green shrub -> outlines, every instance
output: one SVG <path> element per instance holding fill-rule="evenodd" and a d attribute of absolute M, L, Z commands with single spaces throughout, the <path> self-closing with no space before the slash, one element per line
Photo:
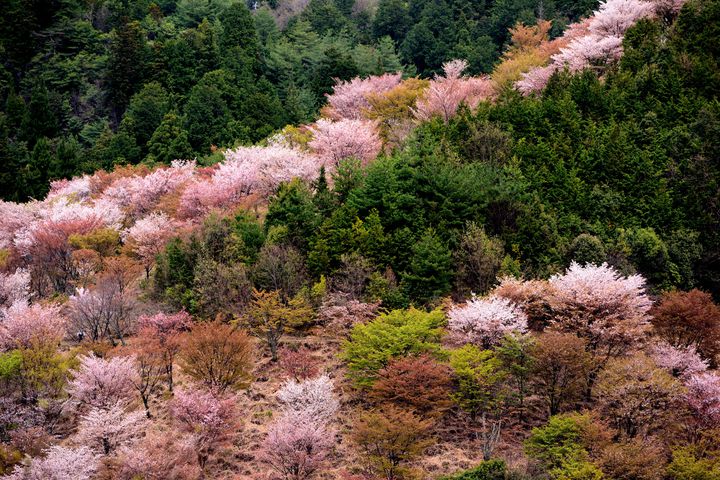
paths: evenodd
<path fill-rule="evenodd" d="M 505 480 L 508 476 L 508 472 L 505 463 L 500 460 L 492 460 L 483 462 L 476 467 L 453 475 L 440 477 L 438 480 Z"/>
<path fill-rule="evenodd" d="M 356 325 L 350 335 L 350 340 L 345 343 L 342 356 L 348 365 L 350 376 L 359 387 L 370 387 L 375 380 L 377 372 L 386 365 L 391 358 L 406 355 L 440 351 L 440 339 L 444 322 L 444 313 L 439 310 L 427 312 L 413 308 L 406 310 L 396 310 L 381 315 L 369 323 Z"/>

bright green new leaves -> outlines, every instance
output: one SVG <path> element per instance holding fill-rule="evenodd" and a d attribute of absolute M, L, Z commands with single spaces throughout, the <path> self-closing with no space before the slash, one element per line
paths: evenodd
<path fill-rule="evenodd" d="M 369 323 L 356 325 L 351 332 L 350 340 L 345 343 L 342 355 L 348 366 L 352 378 L 358 387 L 365 388 L 370 387 L 375 380 L 377 372 L 387 364 L 391 358 L 406 355 L 440 351 L 440 340 L 445 319 L 442 311 L 438 310 L 427 312 L 413 308 L 406 310 L 396 310 L 381 315 Z"/>

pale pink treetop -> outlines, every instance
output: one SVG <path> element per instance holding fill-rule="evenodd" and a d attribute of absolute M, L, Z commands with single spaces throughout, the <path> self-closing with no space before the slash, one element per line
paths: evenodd
<path fill-rule="evenodd" d="M 34 204 L 20 204 L 12 202 L 0 201 L 0 248 L 8 248 L 14 244 L 16 234 L 21 231 L 34 221 L 35 217 L 32 206 Z"/>
<path fill-rule="evenodd" d="M 565 273 L 552 276 L 549 281 L 552 288 L 550 303 L 554 316 L 552 324 L 566 331 L 575 333 L 588 339 L 591 348 L 603 347 L 607 351 L 624 348 L 640 341 L 649 330 L 649 317 L 648 312 L 652 304 L 645 291 L 645 279 L 640 275 L 622 276 L 614 269 L 606 264 L 598 266 L 590 264 L 583 266 L 573 261 Z"/>
<path fill-rule="evenodd" d="M 418 120 L 425 121 L 435 116 L 439 116 L 446 122 L 455 115 L 459 107 L 463 103 L 474 109 L 483 100 L 491 98 L 494 91 L 490 79 L 486 77 L 466 77 L 461 75 L 467 67 L 467 62 L 463 60 L 454 60 L 443 64 L 444 75 L 435 77 L 418 101 L 414 111 L 415 116 Z"/>
<path fill-rule="evenodd" d="M 313 379 L 307 379 L 299 382 L 294 379 L 287 380 L 278 391 L 277 396 L 287 414 L 292 415 L 304 413 L 317 422 L 327 423 L 331 421 L 339 407 L 339 403 L 333 392 L 334 386 L 332 380 L 326 375 L 322 375 Z"/>
<path fill-rule="evenodd" d="M 403 75 L 399 72 L 391 74 L 389 73 L 378 76 L 370 76 L 364 79 L 359 77 L 354 78 L 348 81 L 338 81 L 333 89 L 333 93 L 326 95 L 329 108 L 329 113 L 332 118 L 337 120 L 342 119 L 347 119 L 358 120 L 363 118 L 364 111 L 370 107 L 367 97 L 371 94 L 377 94 L 387 92 L 399 84 Z"/>
<path fill-rule="evenodd" d="M 144 214 L 154 208 L 161 197 L 177 190 L 195 175 L 195 161 L 174 160 L 170 167 L 157 169 L 146 175 L 136 175 L 129 177 L 121 177 L 105 189 L 101 198 L 106 199 L 129 210 L 134 215 Z"/>
<path fill-rule="evenodd" d="M 192 386 L 188 388 L 177 389 L 170 406 L 172 414 L 181 429 L 190 434 L 197 450 L 206 452 L 212 449 L 214 445 L 231 437 L 235 430 L 236 407 L 233 399 L 219 396 L 200 387 Z"/>
<path fill-rule="evenodd" d="M 67 391 L 71 398 L 79 404 L 101 409 L 109 409 L 117 405 L 128 405 L 135 398 L 134 379 L 137 374 L 133 357 L 114 357 L 106 360 L 91 354 L 80 358 L 80 364 L 77 370 L 73 372 L 73 379 L 68 383 Z"/>
<path fill-rule="evenodd" d="M 382 142 L 379 136 L 376 123 L 372 121 L 345 119 L 334 122 L 327 119 L 322 118 L 308 128 L 313 136 L 308 145 L 326 168 L 331 171 L 344 159 L 353 158 L 361 161 L 364 166 L 376 158 L 382 149 Z"/>
<path fill-rule="evenodd" d="M 651 2 L 639 0 L 608 0 L 599 5 L 598 9 L 593 15 L 590 20 L 589 27 L 590 32 L 601 37 L 607 37 L 611 36 L 620 37 L 631 27 L 644 18 L 648 18 L 653 16 L 655 8 Z"/>
<path fill-rule="evenodd" d="M 269 195 L 282 183 L 297 177 L 308 180 L 314 177 L 319 169 L 319 164 L 315 159 L 301 151 L 281 145 L 271 145 L 266 147 L 255 146 L 251 147 L 240 147 L 225 152 L 225 160 L 217 166 L 210 180 L 200 179 L 188 185 L 181 198 L 181 209 L 186 216 L 196 216 L 215 208 L 226 208 L 236 205 L 242 198 L 254 193 Z"/>
<path fill-rule="evenodd" d="M 146 268 L 153 263 L 156 257 L 162 250 L 169 239 L 177 234 L 177 230 L 181 223 L 169 217 L 163 212 L 153 212 L 136 222 L 129 228 L 124 231 L 122 235 L 124 240 L 130 245 L 133 251 L 142 261 Z"/>
<path fill-rule="evenodd" d="M 196 453 L 191 439 L 184 437 L 179 437 L 171 431 L 162 431 L 151 428 L 142 439 L 131 445 L 121 446 L 118 451 L 118 457 L 121 468 L 117 475 L 119 480 L 136 480 L 140 478 L 147 480 L 194 480 L 202 477 L 199 465 L 194 461 Z"/>
<path fill-rule="evenodd" d="M 91 176 L 87 175 L 70 179 L 63 179 L 52 181 L 50 184 L 50 189 L 45 201 L 54 199 L 61 196 L 69 197 L 74 201 L 81 201 L 89 197 L 92 191 L 91 182 Z"/>
<path fill-rule="evenodd" d="M 100 199 L 91 203 L 70 202 L 67 197 L 59 197 L 53 201 L 40 203 L 32 206 L 34 217 L 23 228 L 16 231 L 13 242 L 18 251 L 24 255 L 30 255 L 32 248 L 41 240 L 54 232 L 65 237 L 75 233 L 85 234 L 95 229 L 105 227 L 119 229 L 124 218 L 124 214 L 118 205 L 106 200 Z"/>
<path fill-rule="evenodd" d="M 2 478 L 6 480 L 92 480 L 99 467 L 100 457 L 87 447 L 70 448 L 54 445 L 47 450 L 44 457 L 33 459 L 29 467 L 23 468 L 19 467 L 11 474 Z"/>
<path fill-rule="evenodd" d="M 686 380 L 695 375 L 707 371 L 708 367 L 708 363 L 701 358 L 693 346 L 682 348 L 675 347 L 665 342 L 653 345 L 651 349 L 651 355 L 656 364 L 660 367 L 666 370 L 674 376 L 682 380 Z"/>
<path fill-rule="evenodd" d="M 286 413 L 271 425 L 268 430 L 268 434 L 264 443 L 261 458 L 284 478 L 306 479 L 311 477 L 317 470 L 321 468 L 334 444 L 334 431 L 328 428 L 325 424 L 316 421 L 306 413 Z"/>
<path fill-rule="evenodd" d="M 94 408 L 80 418 L 77 435 L 73 438 L 77 444 L 87 446 L 99 453 L 107 455 L 121 446 L 126 445 L 141 436 L 146 428 L 148 422 L 144 411 L 137 410 L 128 412 L 123 404 L 117 403 L 107 409 L 101 408 Z"/>
<path fill-rule="evenodd" d="M 191 327 L 192 323 L 192 317 L 185 310 L 170 314 L 161 312 L 151 316 L 143 315 L 138 318 L 138 329 L 150 329 L 158 335 L 166 335 L 185 330 Z"/>
<path fill-rule="evenodd" d="M 717 428 L 720 424 L 720 377 L 714 373 L 707 372 L 697 374 L 692 376 L 684 382 L 687 390 L 685 397 L 686 402 L 700 424 L 707 428 Z"/>
<path fill-rule="evenodd" d="M 490 348 L 498 344 L 506 335 L 527 333 L 527 317 L 520 307 L 507 299 L 494 296 L 484 298 L 474 297 L 465 304 L 454 306 L 448 313 L 448 328 L 450 332 L 451 341 L 460 344 L 472 343 L 485 348 Z"/>
<path fill-rule="evenodd" d="M 36 304 L 30 305 L 24 300 L 19 300 L 1 312 L 0 329 L 0 347 L 8 349 L 13 348 L 29 347 L 35 340 L 50 343 L 57 343 L 63 338 L 65 331 L 66 319 L 60 312 L 60 306 Z"/>
<path fill-rule="evenodd" d="M 526 95 L 543 90 L 549 82 L 551 77 L 557 70 L 556 65 L 552 64 L 546 66 L 533 68 L 529 71 L 522 74 L 522 78 L 515 83 L 515 88 L 522 94 Z"/>
<path fill-rule="evenodd" d="M 27 303 L 30 297 L 30 284 L 31 278 L 30 274 L 26 269 L 18 268 L 13 273 L 5 274 L 0 272 L 0 306 L 6 307 L 14 304 L 18 302 L 22 302 Z"/>

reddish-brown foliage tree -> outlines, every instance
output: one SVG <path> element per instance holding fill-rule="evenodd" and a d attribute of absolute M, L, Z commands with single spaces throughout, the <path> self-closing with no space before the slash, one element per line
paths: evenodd
<path fill-rule="evenodd" d="M 538 331 L 544 330 L 549 324 L 552 318 L 552 312 L 549 300 L 552 294 L 552 287 L 548 282 L 540 280 L 535 280 L 523 281 L 510 277 L 506 277 L 501 282 L 490 294 L 500 297 L 506 298 L 519 305 L 528 317 L 528 326 L 531 330 Z"/>
<path fill-rule="evenodd" d="M 610 478 L 620 480 L 661 480 L 665 478 L 665 455 L 661 447 L 656 443 L 643 440 L 635 440 L 627 442 L 610 444 L 601 450 L 597 463 L 602 467 L 602 471 Z"/>
<path fill-rule="evenodd" d="M 254 350 L 251 339 L 247 332 L 226 324 L 211 322 L 196 325 L 191 331 L 183 335 L 182 345 L 179 357 L 185 373 L 197 381 L 212 389 L 220 392 L 230 389 L 246 387 L 251 381 L 254 364 Z"/>
<path fill-rule="evenodd" d="M 448 366 L 440 364 L 429 355 L 425 354 L 415 357 L 402 357 L 394 359 L 378 373 L 378 379 L 374 384 L 370 393 L 370 399 L 379 402 L 389 402 L 414 411 L 423 416 L 438 416 L 443 414 L 452 404 L 450 397 L 452 385 L 451 371 Z"/>
<path fill-rule="evenodd" d="M 694 347 L 699 355 L 713 366 L 717 366 L 717 356 L 720 352 L 720 306 L 714 303 L 710 294 L 695 289 L 688 292 L 677 291 L 666 293 L 659 304 L 651 310 L 653 328 L 655 333 L 675 347 Z"/>
<path fill-rule="evenodd" d="M 352 435 L 354 441 L 363 452 L 369 468 L 382 479 L 393 480 L 403 478 L 409 471 L 407 464 L 421 454 L 433 442 L 428 437 L 428 431 L 431 425 L 431 421 L 422 419 L 412 413 L 390 405 L 379 411 L 366 412 L 359 417 L 354 424 Z"/>
<path fill-rule="evenodd" d="M 536 393 L 544 399 L 551 415 L 557 414 L 563 406 L 578 399 L 587 384 L 587 375 L 590 369 L 591 356 L 586 352 L 586 341 L 572 334 L 550 331 L 541 335 L 531 348 L 530 352 L 533 359 L 533 371 L 532 382 Z"/>
<path fill-rule="evenodd" d="M 319 360 L 313 356 L 310 350 L 302 346 L 296 349 L 285 347 L 281 348 L 279 352 L 279 365 L 285 375 L 298 381 L 310 378 L 316 376 L 319 370 Z"/>
<path fill-rule="evenodd" d="M 181 342 L 181 333 L 189 329 L 192 324 L 192 320 L 189 314 L 183 311 L 172 314 L 159 313 L 152 316 L 139 316 L 138 323 L 140 330 L 140 335 L 151 337 L 157 341 L 164 366 L 165 372 L 165 378 L 167 382 L 169 391 L 173 391 L 173 367 L 175 358 L 180 350 Z"/>

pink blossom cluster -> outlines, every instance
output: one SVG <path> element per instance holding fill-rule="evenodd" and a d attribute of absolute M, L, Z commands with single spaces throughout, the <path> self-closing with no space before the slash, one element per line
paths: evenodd
<path fill-rule="evenodd" d="M 285 412 L 293 415 L 305 414 L 317 422 L 326 423 L 330 422 L 339 408 L 339 403 L 333 392 L 334 386 L 332 380 L 325 374 L 312 379 L 308 379 L 300 381 L 293 379 L 286 381 L 276 394 L 282 404 Z"/>
<path fill-rule="evenodd" d="M 708 363 L 701 358 L 693 346 L 683 348 L 679 348 L 664 342 L 653 346 L 651 350 L 651 354 L 653 359 L 658 366 L 666 370 L 674 376 L 682 380 L 686 380 L 697 374 L 704 373 L 708 368 Z"/>
<path fill-rule="evenodd" d="M 8 307 L 18 302 L 26 303 L 30 297 L 30 284 L 31 278 L 30 274 L 26 269 L 18 268 L 12 273 L 0 273 L 0 306 L 4 307 Z"/>
<path fill-rule="evenodd" d="M 351 158 L 360 160 L 362 164 L 366 165 L 376 158 L 382 149 L 382 142 L 379 136 L 376 123 L 368 120 L 350 119 L 343 119 L 336 121 L 322 118 L 308 128 L 313 136 L 308 145 L 326 168 L 331 171 L 343 160 Z"/>
<path fill-rule="evenodd" d="M 26 301 L 22 300 L 14 303 L 8 308 L 0 311 L 0 348 L 8 349 L 13 348 L 26 348 L 31 346 L 35 340 L 45 343 L 58 343 L 63 337 L 65 333 L 66 319 L 60 312 L 60 307 L 56 305 L 46 305 L 38 304 L 28 305 Z"/>
<path fill-rule="evenodd" d="M 714 373 L 708 372 L 695 374 L 684 382 L 686 389 L 685 399 L 693 414 L 697 422 L 704 428 L 716 428 L 720 427 L 720 376 Z"/>
<path fill-rule="evenodd" d="M 334 431 L 328 428 L 325 424 L 316 421 L 306 413 L 286 413 L 269 427 L 267 436 L 263 446 L 262 459 L 284 478 L 305 479 L 309 478 L 323 466 L 334 444 Z"/>
<path fill-rule="evenodd" d="M 505 335 L 526 333 L 528 328 L 527 323 L 527 317 L 520 307 L 509 300 L 501 297 L 492 296 L 487 298 L 473 298 L 463 305 L 455 306 L 448 311 L 448 328 L 452 342 L 459 344 L 473 343 L 484 348 L 489 348 L 498 344 Z"/>
<path fill-rule="evenodd" d="M 38 204 L 34 203 L 21 204 L 10 202 L 0 201 L 0 218 L 2 218 L 2 222 L 0 222 L 0 248 L 8 248 L 13 246 L 17 233 L 21 231 L 35 220 L 34 207 Z"/>
<path fill-rule="evenodd" d="M 463 60 L 454 60 L 443 64 L 444 75 L 433 78 L 424 94 L 417 102 L 414 112 L 416 119 L 426 121 L 435 116 L 439 116 L 446 122 L 455 115 L 460 105 L 464 103 L 471 108 L 475 108 L 482 100 L 486 100 L 492 97 L 494 90 L 490 79 L 486 77 L 468 77 L 461 75 L 467 67 L 467 62 Z"/>
<path fill-rule="evenodd" d="M 649 329 L 649 311 L 653 303 L 645 292 L 645 279 L 640 275 L 623 276 L 606 264 L 598 266 L 590 264 L 583 266 L 573 261 L 565 273 L 552 276 L 549 281 L 553 291 L 549 300 L 554 316 L 552 324 L 562 329 L 588 338 L 593 349 L 603 345 L 608 349 L 631 345 L 642 339 Z"/>
<path fill-rule="evenodd" d="M 371 76 L 364 78 L 357 77 L 348 81 L 338 81 L 333 89 L 333 93 L 327 95 L 328 111 L 328 115 L 335 120 L 345 119 L 354 120 L 359 120 L 363 118 L 363 114 L 370 106 L 368 99 L 369 95 L 387 92 L 399 84 L 403 75 L 399 72 L 391 74 L 390 73 L 378 76 Z"/>
<path fill-rule="evenodd" d="M 180 200 L 182 212 L 189 217 L 195 217 L 215 208 L 224 208 L 236 205 L 242 198 L 255 193 L 266 195 L 272 193 L 279 184 L 298 177 L 304 180 L 311 180 L 321 168 L 316 159 L 299 150 L 277 145 L 265 147 L 240 147 L 226 152 L 224 161 L 217 166 L 210 179 L 198 179 L 186 188 Z"/>
<path fill-rule="evenodd" d="M 92 185 L 91 178 L 88 174 L 71 179 L 63 179 L 52 181 L 50 184 L 50 190 L 45 200 L 50 200 L 61 197 L 67 197 L 76 201 L 80 201 L 84 200 L 90 196 L 92 192 Z"/>
<path fill-rule="evenodd" d="M 234 399 L 230 397 L 224 397 L 197 386 L 178 389 L 170 405 L 170 409 L 174 419 L 181 430 L 188 434 L 188 440 L 192 445 L 198 456 L 199 462 L 202 465 L 209 455 L 222 443 L 231 439 L 236 432 L 235 418 L 237 414 Z"/>
<path fill-rule="evenodd" d="M 80 365 L 73 373 L 73 378 L 68 384 L 67 391 L 73 401 L 81 405 L 108 410 L 118 405 L 128 405 L 135 396 L 133 379 L 137 376 L 133 357 L 116 357 L 105 359 L 91 354 L 80 358 Z"/>
<path fill-rule="evenodd" d="M 55 445 L 47 450 L 42 458 L 35 458 L 29 466 L 25 468 L 19 467 L 10 475 L 3 477 L 4 480 L 91 480 L 99 469 L 100 457 L 93 450 L 85 446 L 71 448 Z"/>
<path fill-rule="evenodd" d="M 124 214 L 119 205 L 105 199 L 100 199 L 94 202 L 75 202 L 66 197 L 58 197 L 48 201 L 27 204 L 25 208 L 32 212 L 32 216 L 24 219 L 25 223 L 12 232 L 12 241 L 15 247 L 22 255 L 29 256 L 33 254 L 33 248 L 44 241 L 48 234 L 56 234 L 66 239 L 73 234 L 86 234 L 96 229 L 105 227 L 119 229 L 124 218 Z"/>
<path fill-rule="evenodd" d="M 542 90 L 555 72 L 566 69 L 572 73 L 593 67 L 601 68 L 606 65 L 616 63 L 622 55 L 622 42 L 625 32 L 641 19 L 650 18 L 667 11 L 678 12 L 684 0 L 671 0 L 654 2 L 641 0 L 608 0 L 599 6 L 598 10 L 586 21 L 579 24 L 581 28 L 569 28 L 564 37 L 568 45 L 552 56 L 550 65 L 535 68 L 523 74 L 522 79 L 515 83 L 515 87 L 523 94 L 528 94 Z"/>
<path fill-rule="evenodd" d="M 138 410 L 128 412 L 126 406 L 121 403 L 117 403 L 107 408 L 94 408 L 80 418 L 77 434 L 74 439 L 78 444 L 88 446 L 97 452 L 106 455 L 122 446 L 127 445 L 142 435 L 148 423 L 145 412 Z"/>
<path fill-rule="evenodd" d="M 122 232 L 123 239 L 130 245 L 132 250 L 148 268 L 154 261 L 156 257 L 162 250 L 168 240 L 177 234 L 177 230 L 182 223 L 169 217 L 163 212 L 153 212 L 137 221 L 130 227 Z"/>
<path fill-rule="evenodd" d="M 565 304 L 583 305 L 586 310 L 595 311 L 612 312 L 613 316 L 622 317 L 642 316 L 644 320 L 648 319 L 648 312 L 652 306 L 652 302 L 645 292 L 645 279 L 640 275 L 623 276 L 613 268 L 605 263 L 599 266 L 591 264 L 581 265 L 573 261 L 565 273 L 553 275 L 549 281 L 556 293 L 556 300 Z"/>
<path fill-rule="evenodd" d="M 194 176 L 196 165 L 194 161 L 176 160 L 171 163 L 170 167 L 159 168 L 146 175 L 137 175 L 119 178 L 103 191 L 101 199 L 108 200 L 112 203 L 118 205 L 127 210 L 134 216 L 146 213 L 156 206 L 161 197 L 179 189 Z"/>
<path fill-rule="evenodd" d="M 329 452 L 333 445 L 335 431 L 329 426 L 339 407 L 339 403 L 333 392 L 333 382 L 326 374 L 315 378 L 298 381 L 293 379 L 286 381 L 277 393 L 277 397 L 283 405 L 282 416 L 270 425 L 263 447 L 262 458 L 277 472 L 284 477 L 305 479 L 309 477 L 323 465 Z"/>
<path fill-rule="evenodd" d="M 192 322 L 191 315 L 184 310 L 173 314 L 169 314 L 161 312 L 151 316 L 143 315 L 138 318 L 138 329 L 148 329 L 154 332 L 155 335 L 161 336 L 165 336 L 191 328 Z"/>

